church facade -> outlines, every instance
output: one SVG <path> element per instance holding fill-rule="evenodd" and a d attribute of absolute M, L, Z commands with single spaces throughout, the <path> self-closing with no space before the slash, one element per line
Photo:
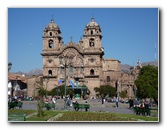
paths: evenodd
<path fill-rule="evenodd" d="M 66 83 L 66 86 L 72 85 L 70 83 L 71 79 L 75 86 L 81 86 L 86 85 L 90 91 L 90 96 L 95 96 L 94 87 L 98 87 L 101 85 L 109 85 L 115 87 L 119 90 L 118 85 L 119 81 L 121 81 L 120 76 L 121 78 L 121 63 L 119 60 L 111 58 L 107 59 L 104 58 L 104 49 L 102 45 L 102 32 L 99 24 L 92 18 L 90 22 L 86 24 L 84 30 L 83 37 L 78 43 L 74 43 L 72 40 L 68 43 L 64 43 L 63 40 L 62 33 L 59 26 L 55 23 L 53 18 L 50 23 L 45 27 L 43 35 L 43 50 L 41 54 L 43 59 L 43 82 L 47 90 L 50 90 L 58 86 L 58 79 L 62 79 L 62 83 Z"/>

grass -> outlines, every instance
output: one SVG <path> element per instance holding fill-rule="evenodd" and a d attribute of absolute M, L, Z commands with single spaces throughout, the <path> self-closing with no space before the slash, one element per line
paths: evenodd
<path fill-rule="evenodd" d="M 36 110 L 25 110 L 16 109 L 12 110 L 8 110 L 8 113 L 26 113 L 26 115 L 28 115 L 32 113 L 36 112 Z"/>
<path fill-rule="evenodd" d="M 70 122 L 77 121 L 87 122 L 89 121 L 93 122 L 98 121 L 104 122 L 103 121 L 111 122 L 118 121 L 122 122 L 124 121 L 128 122 L 141 121 L 156 122 L 158 121 L 158 117 L 142 116 L 143 115 L 126 114 L 111 113 L 103 112 L 85 112 L 77 111 L 79 112 L 71 111 L 53 111 L 55 110 L 47 111 L 45 109 L 44 113 L 44 117 L 37 117 L 37 115 L 34 115 L 28 118 L 26 118 L 26 121 L 30 121 L 28 122 L 35 121 L 46 121 L 52 117 L 56 116 L 56 115 L 60 113 L 64 114 L 55 121 L 61 122 L 62 121 L 66 121 Z M 26 113 L 28 115 L 35 112 L 37 113 L 37 111 L 35 110 L 9 110 L 10 113 Z"/>
<path fill-rule="evenodd" d="M 86 121 L 84 122 L 89 121 L 105 121 L 109 122 L 110 120 L 110 122 L 115 121 L 136 121 L 140 120 L 145 121 L 149 121 L 154 122 L 158 121 L 158 118 L 156 117 L 152 117 L 142 116 L 131 114 L 120 114 L 114 113 L 98 112 L 65 112 L 62 117 L 61 117 L 56 121 Z"/>
<path fill-rule="evenodd" d="M 61 112 L 53 111 L 44 111 L 44 117 L 39 117 L 36 115 L 33 116 L 26 119 L 26 121 L 46 121 L 50 118 L 55 116 L 59 113 Z"/>

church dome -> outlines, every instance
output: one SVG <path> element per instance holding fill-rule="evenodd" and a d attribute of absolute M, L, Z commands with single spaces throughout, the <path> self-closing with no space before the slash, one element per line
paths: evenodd
<path fill-rule="evenodd" d="M 91 18 L 91 22 L 90 22 L 85 26 L 90 27 L 99 26 L 99 24 L 94 21 L 94 18 Z"/>
<path fill-rule="evenodd" d="M 46 30 L 52 30 L 59 29 L 59 26 L 56 24 L 55 23 L 53 18 L 51 21 L 45 29 Z"/>

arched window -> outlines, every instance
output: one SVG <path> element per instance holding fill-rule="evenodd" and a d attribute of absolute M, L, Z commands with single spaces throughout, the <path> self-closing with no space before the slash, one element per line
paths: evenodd
<path fill-rule="evenodd" d="M 93 30 L 91 30 L 91 35 L 93 35 Z"/>
<path fill-rule="evenodd" d="M 52 76 L 52 70 L 49 70 L 48 73 L 49 76 Z"/>
<path fill-rule="evenodd" d="M 52 32 L 50 32 L 50 36 L 52 36 Z"/>
<path fill-rule="evenodd" d="M 49 48 L 53 48 L 53 40 L 49 40 L 49 45 L 48 43 L 49 47 Z"/>
<path fill-rule="evenodd" d="M 94 39 L 92 37 L 89 41 L 89 45 L 90 47 L 94 47 L 95 43 L 94 44 Z"/>
<path fill-rule="evenodd" d="M 107 83 L 110 83 L 110 76 L 107 76 Z"/>
<path fill-rule="evenodd" d="M 110 76 L 107 76 L 107 85 L 110 85 Z"/>
<path fill-rule="evenodd" d="M 94 75 L 94 70 L 92 68 L 90 71 L 90 75 Z"/>

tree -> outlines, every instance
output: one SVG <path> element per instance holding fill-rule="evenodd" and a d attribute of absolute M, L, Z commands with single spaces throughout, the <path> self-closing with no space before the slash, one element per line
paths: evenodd
<path fill-rule="evenodd" d="M 158 104 L 158 67 L 152 66 L 153 65 L 149 65 L 147 66 L 143 66 L 141 69 L 138 77 L 135 81 L 135 83 L 137 87 L 136 95 L 141 98 L 153 98 L 156 103 Z"/>
<path fill-rule="evenodd" d="M 102 85 L 99 87 L 95 87 L 94 89 L 96 93 L 96 96 L 101 96 L 103 94 L 104 97 L 107 95 L 111 96 L 109 97 L 116 96 L 116 88 L 109 85 Z"/>
<path fill-rule="evenodd" d="M 38 109 L 37 108 L 38 111 L 37 116 L 39 117 L 43 117 L 44 115 L 43 107 L 44 105 L 44 98 L 42 98 L 46 95 L 46 91 L 43 87 L 43 82 L 41 82 L 43 81 L 39 82 L 38 87 L 39 88 L 38 93 L 37 107 Z"/>
<path fill-rule="evenodd" d="M 51 96 L 57 95 L 63 97 L 65 93 L 65 86 L 63 85 L 56 87 L 49 91 L 48 90 L 48 95 L 53 95 Z"/>
<path fill-rule="evenodd" d="M 123 90 L 120 94 L 121 99 L 122 98 L 126 98 L 127 96 L 126 92 L 124 91 Z"/>

